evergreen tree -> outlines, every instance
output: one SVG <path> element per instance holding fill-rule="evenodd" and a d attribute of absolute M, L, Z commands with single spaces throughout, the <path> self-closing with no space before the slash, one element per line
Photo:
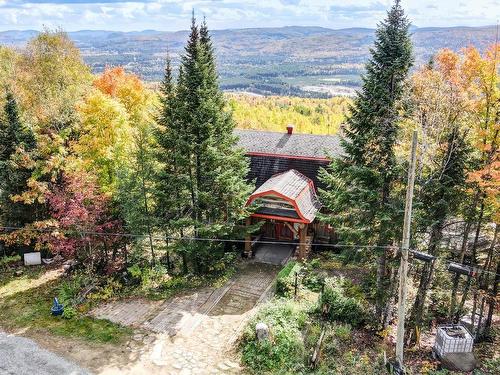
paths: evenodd
<path fill-rule="evenodd" d="M 126 231 L 134 233 L 148 235 L 147 244 L 150 250 L 152 265 L 156 260 L 156 253 L 153 238 L 153 232 L 156 225 L 156 221 L 153 213 L 155 204 L 154 199 L 156 166 L 154 153 L 155 147 L 153 135 L 153 128 L 148 123 L 141 123 L 135 130 L 133 137 L 134 147 L 128 161 L 127 166 L 118 171 L 118 195 L 117 200 L 125 223 Z M 143 241 L 138 240 L 140 247 Z"/>
<path fill-rule="evenodd" d="M 346 154 L 332 163 L 320 176 L 327 187 L 320 192 L 326 207 L 332 214 L 324 219 L 339 228 L 340 238 L 347 243 L 360 243 L 366 245 L 374 245 L 378 260 L 377 279 L 377 314 L 383 324 L 387 323 L 386 303 L 391 286 L 387 283 L 387 246 L 391 246 L 400 240 L 402 218 L 401 183 L 400 169 L 394 153 L 402 111 L 400 103 L 405 89 L 405 80 L 413 61 L 411 40 L 409 34 L 409 23 L 398 0 L 396 0 L 385 20 L 378 25 L 374 45 L 371 51 L 371 58 L 366 66 L 366 73 L 362 78 L 362 87 L 350 109 L 350 115 L 343 129 L 342 145 Z"/>
<path fill-rule="evenodd" d="M 182 236 L 188 232 L 195 237 L 217 238 L 233 233 L 237 224 L 244 214 L 244 203 L 251 190 L 245 179 L 248 169 L 248 164 L 241 150 L 236 149 L 236 139 L 233 134 L 234 124 L 231 113 L 227 112 L 225 99 L 219 88 L 214 53 L 208 30 L 205 21 L 199 29 L 193 17 L 190 35 L 182 57 L 177 84 L 173 84 L 172 72 L 169 59 L 161 87 L 162 105 L 158 123 L 159 161 L 163 164 L 158 180 L 158 204 L 160 220 L 166 230 L 177 232 Z M 212 262 L 222 254 L 222 244 L 203 241 L 191 241 L 183 244 L 180 250 L 185 256 L 184 266 L 187 271 L 187 255 L 193 264 L 196 272 L 203 272 L 209 269 Z"/>
<path fill-rule="evenodd" d="M 20 118 L 17 104 L 15 99 L 11 92 L 7 92 L 6 101 L 4 108 L 4 114 L 0 122 L 0 223 L 6 226 L 19 227 L 32 222 L 36 219 L 35 214 L 37 208 L 37 204 L 29 205 L 19 202 L 13 202 L 12 196 L 23 193 L 27 188 L 27 180 L 31 177 L 32 169 L 30 161 L 30 153 L 35 149 L 36 145 L 35 137 L 32 131 L 23 125 Z"/>
<path fill-rule="evenodd" d="M 6 161 L 13 155 L 19 146 L 23 145 L 28 149 L 33 149 L 35 145 L 35 141 L 33 133 L 21 125 L 17 103 L 12 93 L 9 90 L 6 95 L 6 99 L 4 107 L 4 115 L 1 121 L 0 132 L 0 161 Z"/>

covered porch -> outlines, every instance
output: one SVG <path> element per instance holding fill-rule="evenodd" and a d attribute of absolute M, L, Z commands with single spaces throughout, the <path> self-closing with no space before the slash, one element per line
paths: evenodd
<path fill-rule="evenodd" d="M 297 258 L 305 259 L 311 246 L 313 235 L 311 223 L 312 224 L 321 206 L 317 198 L 313 182 L 308 178 L 294 169 L 274 175 L 263 184 L 249 197 L 247 204 L 253 211 L 252 215 L 247 219 L 247 226 L 261 223 L 259 232 L 253 235 L 247 235 L 245 242 L 245 254 L 252 257 L 254 248 L 261 240 L 265 243 L 272 241 L 285 245 L 297 244 Z"/>

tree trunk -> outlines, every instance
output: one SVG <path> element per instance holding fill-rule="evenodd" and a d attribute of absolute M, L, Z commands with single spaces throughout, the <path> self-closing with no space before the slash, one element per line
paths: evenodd
<path fill-rule="evenodd" d="M 495 230 L 493 238 L 489 248 L 488 254 L 484 269 L 479 276 L 479 283 L 482 289 L 487 290 L 489 282 L 489 274 L 491 271 L 493 261 L 495 253 L 495 249 L 498 237 L 500 230 L 500 225 L 495 223 Z"/>
<path fill-rule="evenodd" d="M 475 290 L 474 295 L 473 308 L 471 316 L 472 326 L 474 326 L 474 322 L 477 305 L 481 290 L 487 293 L 489 284 L 489 273 L 491 268 L 491 264 L 493 260 L 494 251 L 499 230 L 499 225 L 495 225 L 495 230 L 493 238 L 489 248 L 487 258 L 484 266 L 478 276 L 477 281 L 477 287 Z M 485 299 L 484 295 L 481 295 L 481 301 L 479 313 L 479 319 L 477 327 L 477 333 L 480 335 L 485 332 L 480 332 L 481 321 L 483 317 L 483 313 L 484 309 Z"/>
<path fill-rule="evenodd" d="M 465 223 L 464 231 L 463 236 L 459 258 L 459 262 L 463 263 L 467 249 L 468 243 L 468 239 L 472 225 L 473 218 L 475 215 L 474 213 L 478 205 L 480 196 L 480 192 L 476 191 L 470 210 L 473 214 Z M 453 319 L 456 303 L 457 293 L 459 285 L 460 277 L 459 273 L 454 275 L 453 281 L 451 297 L 450 309 L 449 314 L 450 319 Z"/>
<path fill-rule="evenodd" d="M 385 279 L 386 272 L 387 252 L 385 248 L 383 248 L 381 253 L 378 257 L 377 264 L 377 280 L 376 303 L 376 314 L 381 324 L 383 319 L 384 303 L 384 291 L 386 282 Z"/>
<path fill-rule="evenodd" d="M 390 269 L 389 286 L 389 290 L 387 294 L 387 301 L 385 304 L 382 319 L 382 325 L 384 328 L 388 326 L 391 321 L 393 317 L 392 313 L 393 311 L 391 308 L 395 299 L 396 295 L 396 284 L 397 286 L 396 280 L 398 272 L 397 273 L 396 268 L 391 266 Z"/>
<path fill-rule="evenodd" d="M 489 330 L 491 327 L 493 314 L 496 307 L 496 301 L 498 293 L 498 286 L 500 282 L 500 262 L 497 263 L 495 278 L 492 291 L 490 295 L 489 306 L 487 318 L 485 326 L 485 330 Z"/>
<path fill-rule="evenodd" d="M 484 205 L 485 207 L 484 200 L 484 195 L 481 200 L 480 211 L 479 216 L 477 222 L 476 231 L 473 244 L 472 251 L 472 262 L 473 266 L 478 264 L 477 255 L 477 246 L 481 229 L 483 219 L 484 211 Z"/>
<path fill-rule="evenodd" d="M 477 246 L 479 238 L 483 217 L 484 211 L 484 200 L 481 200 L 481 206 L 480 211 L 477 223 L 476 231 L 472 248 L 472 265 L 477 265 Z M 465 287 L 459 307 L 455 314 L 455 321 L 458 321 L 464 307 L 472 281 L 472 277 L 469 276 Z"/>
<path fill-rule="evenodd" d="M 408 325 L 407 333 L 410 334 L 410 332 L 416 328 L 421 328 L 427 292 L 431 286 L 435 264 L 433 260 L 431 263 L 425 263 L 421 272 L 418 290 L 411 312 Z M 441 241 L 442 237 L 443 222 L 439 222 L 433 226 L 429 240 L 428 253 L 434 256 L 438 256 L 439 245 Z M 407 339 L 410 337 L 408 334 Z"/>
<path fill-rule="evenodd" d="M 377 277 L 376 306 L 376 314 L 380 324 L 384 330 L 386 328 L 384 315 L 387 308 L 386 303 L 389 303 L 386 291 L 390 289 L 391 280 L 386 280 L 387 270 L 387 259 L 388 255 L 386 233 L 387 229 L 385 223 L 382 222 L 379 229 L 377 246 L 380 246 L 376 249 L 379 253 L 377 261 Z M 382 189 L 381 207 L 383 210 L 389 197 L 389 181 L 384 181 L 384 185 Z"/>
<path fill-rule="evenodd" d="M 153 243 L 152 233 L 151 226 L 149 208 L 147 194 L 144 176 L 142 176 L 141 181 L 142 179 L 141 187 L 143 198 L 144 207 L 146 216 L 146 226 L 148 234 L 151 254 L 152 260 L 152 265 L 155 265 L 156 261 L 155 253 Z"/>
<path fill-rule="evenodd" d="M 462 313 L 469 290 L 472 283 L 472 276 L 467 276 L 467 280 L 462 297 L 461 301 L 455 313 L 453 320 L 454 322 L 458 322 Z"/>

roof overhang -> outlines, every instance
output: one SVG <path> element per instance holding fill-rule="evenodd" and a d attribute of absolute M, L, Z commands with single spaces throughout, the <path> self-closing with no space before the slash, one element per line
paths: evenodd
<path fill-rule="evenodd" d="M 315 218 L 317 212 L 319 211 L 320 205 L 316 195 L 313 182 L 311 180 L 295 170 L 289 170 L 289 171 L 275 175 L 270 178 L 249 197 L 246 204 L 248 206 L 252 205 L 258 198 L 269 197 L 277 198 L 288 203 L 294 210 L 298 217 L 296 218 L 284 215 L 275 215 L 256 211 L 252 216 L 261 218 L 302 223 L 311 223 Z"/>

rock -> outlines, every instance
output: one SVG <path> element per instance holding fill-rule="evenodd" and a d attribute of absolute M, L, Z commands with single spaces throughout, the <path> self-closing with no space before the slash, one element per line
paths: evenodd
<path fill-rule="evenodd" d="M 143 341 L 143 343 L 147 345 L 153 343 L 155 341 L 155 337 L 151 336 L 145 336 L 142 341 Z"/>
<path fill-rule="evenodd" d="M 233 368 L 238 368 L 240 367 L 239 364 L 236 363 L 229 360 L 225 361 L 225 364 L 230 367 Z"/>
<path fill-rule="evenodd" d="M 261 322 L 257 323 L 255 328 L 258 341 L 261 342 L 269 339 L 269 327 L 264 323 Z"/>
<path fill-rule="evenodd" d="M 220 363 L 218 366 L 219 369 L 223 371 L 225 371 L 229 370 L 229 367 L 223 363 Z"/>
<path fill-rule="evenodd" d="M 473 353 L 448 353 L 441 358 L 441 365 L 448 370 L 465 372 L 469 372 L 475 369 L 477 365 L 476 359 Z"/>
<path fill-rule="evenodd" d="M 134 340 L 137 341 L 142 341 L 144 337 L 144 335 L 140 334 L 135 334 L 133 337 Z"/>
<path fill-rule="evenodd" d="M 22 276 L 24 272 L 22 271 L 24 270 L 17 270 L 14 272 L 14 276 L 18 277 Z"/>
<path fill-rule="evenodd" d="M 64 272 L 68 273 L 74 269 L 78 263 L 78 261 L 74 260 L 68 260 L 64 262 L 62 267 L 64 271 Z"/>

